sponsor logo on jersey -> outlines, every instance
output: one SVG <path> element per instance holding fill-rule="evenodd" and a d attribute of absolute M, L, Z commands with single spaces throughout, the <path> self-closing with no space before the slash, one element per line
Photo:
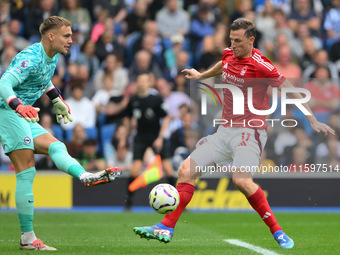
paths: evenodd
<path fill-rule="evenodd" d="M 26 137 L 25 136 L 24 141 L 26 144 L 30 144 L 31 142 L 31 138 L 30 137 Z"/>
<path fill-rule="evenodd" d="M 20 67 L 24 68 L 24 69 L 28 67 L 29 61 L 30 60 L 24 60 L 26 61 L 22 61 L 20 64 Z"/>

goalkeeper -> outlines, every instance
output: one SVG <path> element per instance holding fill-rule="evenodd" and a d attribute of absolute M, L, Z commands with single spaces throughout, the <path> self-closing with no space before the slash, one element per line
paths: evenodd
<path fill-rule="evenodd" d="M 39 109 L 31 106 L 45 91 L 53 103 L 54 109 L 58 123 L 72 121 L 72 117 L 69 107 L 63 100 L 58 90 L 54 86 L 51 81 L 58 59 L 59 53 L 66 54 L 72 42 L 71 22 L 61 17 L 51 16 L 40 25 L 41 41 L 28 47 L 16 55 L 0 80 L 0 140 L 5 152 L 9 157 L 15 167 L 16 179 L 15 201 L 22 233 L 20 243 L 20 249 L 31 250 L 56 250 L 56 249 L 43 244 L 40 239 L 37 239 L 33 230 L 33 220 L 34 200 L 32 192 L 32 186 L 36 171 L 34 159 L 34 153 L 49 155 L 57 167 L 64 172 L 78 179 L 86 186 L 91 186 L 112 181 L 121 173 L 120 168 L 110 168 L 93 174 L 87 173 L 77 161 L 69 155 L 64 144 L 59 141 L 38 124 L 39 119 L 38 115 Z"/>

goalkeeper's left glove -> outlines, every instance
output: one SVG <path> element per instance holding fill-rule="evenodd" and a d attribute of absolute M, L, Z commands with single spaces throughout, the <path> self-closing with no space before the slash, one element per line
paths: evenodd
<path fill-rule="evenodd" d="M 66 102 L 63 99 L 56 88 L 54 88 L 47 92 L 47 94 L 50 98 L 52 101 L 54 109 L 56 116 L 57 122 L 60 123 L 62 118 L 64 118 L 64 123 L 67 124 L 69 120 L 71 123 L 73 120 L 70 109 Z"/>

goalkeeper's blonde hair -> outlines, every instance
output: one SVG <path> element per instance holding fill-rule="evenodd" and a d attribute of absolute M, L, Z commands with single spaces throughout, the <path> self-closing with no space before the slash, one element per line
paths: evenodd
<path fill-rule="evenodd" d="M 46 32 L 52 29 L 58 29 L 62 27 L 63 26 L 71 26 L 71 22 L 68 20 L 62 17 L 56 16 L 50 16 L 40 25 L 39 30 L 39 31 L 42 37 L 43 36 L 47 33 Z"/>

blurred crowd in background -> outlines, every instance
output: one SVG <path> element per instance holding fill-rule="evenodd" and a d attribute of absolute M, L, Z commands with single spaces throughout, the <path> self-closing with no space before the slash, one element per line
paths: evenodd
<path fill-rule="evenodd" d="M 128 171 L 131 167 L 134 128 L 128 131 L 123 123 L 126 116 L 124 110 L 131 96 L 136 93 L 136 78 L 139 73 L 149 72 L 151 77 L 150 94 L 160 94 L 166 104 L 171 121 L 165 136 L 164 146 L 168 146 L 172 156 L 173 168 L 177 168 L 182 160 L 187 157 L 199 138 L 212 132 L 211 123 L 207 124 L 199 118 L 199 103 L 190 96 L 190 83 L 181 72 L 184 68 L 195 68 L 200 71 L 206 70 L 220 60 L 224 49 L 229 46 L 228 29 L 233 20 L 243 17 L 253 20 L 257 31 L 255 47 L 271 60 L 279 72 L 291 80 L 294 85 L 309 89 L 312 95 L 310 106 L 318 119 L 336 130 L 336 136 L 323 136 L 313 132 L 303 116 L 295 109 L 290 109 L 287 116 L 298 120 L 299 125 L 293 128 L 268 127 L 268 139 L 262 162 L 266 165 L 301 165 L 307 170 L 311 164 L 326 164 L 335 167 L 340 163 L 339 83 L 340 61 L 340 0 L 237 0 L 231 1 L 219 0 L 62 0 L 0 0 L 0 76 L 6 69 L 15 55 L 29 45 L 40 41 L 39 26 L 47 17 L 57 14 L 72 21 L 73 43 L 67 56 L 60 55 L 55 74 L 52 79 L 53 84 L 60 89 L 65 100 L 71 108 L 74 121 L 66 125 L 56 123 L 51 102 L 45 94 L 36 104 L 40 108 L 40 124 L 67 145 L 70 154 L 78 160 L 88 170 L 102 169 L 108 166 L 119 166 Z M 46 156 L 36 156 L 37 169 L 57 169 L 50 158 Z M 0 169 L 6 170 L 14 168 L 0 148 Z M 152 150 L 147 150 L 145 157 L 145 165 L 152 156 Z M 121 143 L 120 138 L 128 132 L 128 142 Z M 282 118 L 274 115 L 269 117 Z"/>

